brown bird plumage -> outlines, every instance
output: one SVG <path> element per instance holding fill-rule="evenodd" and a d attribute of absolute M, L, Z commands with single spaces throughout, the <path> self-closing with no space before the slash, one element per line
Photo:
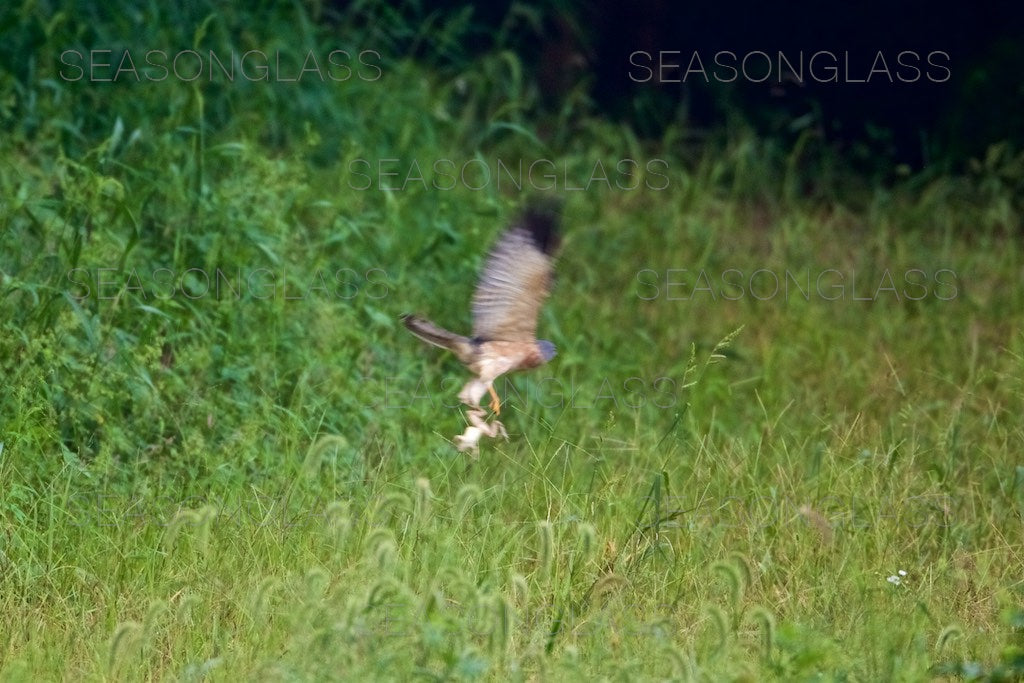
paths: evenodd
<path fill-rule="evenodd" d="M 492 398 L 491 408 L 500 415 L 500 402 L 493 388 L 493 380 L 508 372 L 534 368 L 554 358 L 556 348 L 550 341 L 536 339 L 537 322 L 541 306 L 549 294 L 553 276 L 553 254 L 558 245 L 556 212 L 547 208 L 530 208 L 501 235 L 485 260 L 472 301 L 473 337 L 463 336 L 445 329 L 418 315 L 403 315 L 402 320 L 411 332 L 426 342 L 450 350 L 478 378 L 467 383 L 460 394 L 460 400 L 477 409 L 483 394 L 489 392 Z M 495 423 L 495 428 L 503 430 L 500 423 Z"/>

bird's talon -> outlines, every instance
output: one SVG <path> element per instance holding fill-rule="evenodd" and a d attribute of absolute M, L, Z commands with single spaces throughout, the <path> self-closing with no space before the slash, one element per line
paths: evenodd
<path fill-rule="evenodd" d="M 492 399 L 490 406 L 495 415 L 500 415 L 500 401 L 499 397 L 493 387 L 493 385 L 489 385 L 487 389 Z"/>

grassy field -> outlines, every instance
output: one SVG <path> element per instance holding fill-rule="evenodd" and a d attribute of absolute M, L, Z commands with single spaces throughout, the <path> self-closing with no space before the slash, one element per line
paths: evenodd
<path fill-rule="evenodd" d="M 561 115 L 541 115 L 517 57 L 502 51 L 463 66 L 400 59 L 396 48 L 423 38 L 383 23 L 372 31 L 354 15 L 318 24 L 307 14 L 151 17 L 158 9 L 48 14 L 30 4 L 0 11 L 11 36 L 0 93 L 0 466 L 0 678 L 7 680 L 476 679 L 505 680 L 921 680 L 935 676 L 1010 679 L 1024 671 L 1024 305 L 1021 197 L 1024 157 L 1000 146 L 959 175 L 914 175 L 884 186 L 853 176 L 811 133 L 791 149 L 735 126 L 708 136 L 674 125 L 661 140 L 644 141 L 590 109 L 582 90 L 568 95 Z M 463 331 L 478 266 L 499 229 L 533 196 L 565 200 L 558 280 L 539 327 L 560 350 L 552 364 L 499 383 L 510 440 L 485 441 L 478 461 L 456 453 L 449 440 L 466 425 L 455 398 L 466 370 L 402 330 L 399 314 L 416 311 Z M 293 77 L 309 52 L 349 51 L 349 79 L 253 80 L 112 77 L 117 66 L 90 71 L 89 49 L 102 49 L 101 62 L 121 64 L 126 49 L 141 73 L 146 50 L 281 51 Z M 458 36 L 455 23 L 430 29 L 438 54 Z"/>

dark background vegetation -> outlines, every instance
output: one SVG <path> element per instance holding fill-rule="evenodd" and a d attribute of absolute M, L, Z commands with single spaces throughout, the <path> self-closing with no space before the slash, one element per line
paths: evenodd
<path fill-rule="evenodd" d="M 680 122 L 698 141 L 730 127 L 745 126 L 790 148 L 803 136 L 875 180 L 891 179 L 895 171 L 961 172 L 971 158 L 981 157 L 990 145 L 1005 141 L 1018 150 L 1024 141 L 1024 49 L 1024 9 L 1013 3 L 904 2 L 900 3 L 682 3 L 658 0 L 625 3 L 608 0 L 568 0 L 554 3 L 502 2 L 469 4 L 452 0 L 435 3 L 377 3 L 336 1 L 303 3 L 310 25 L 296 32 L 337 39 L 326 47 L 345 45 L 380 51 L 385 61 L 411 57 L 444 76 L 470 70 L 481 56 L 505 49 L 515 53 L 536 93 L 530 116 L 577 110 L 584 100 L 590 113 L 628 124 L 642 137 L 655 138 Z M 212 33 L 193 45 L 198 49 L 218 43 L 244 49 L 274 46 L 296 53 L 307 45 L 283 44 L 270 28 L 295 15 L 292 3 L 258 3 L 241 11 L 216 2 L 197 2 L 178 7 L 115 2 L 96 6 L 62 3 L 0 10 L 0 60 L 7 77 L 26 84 L 54 74 L 57 56 L 46 65 L 33 58 L 34 47 L 45 41 L 72 49 L 186 49 L 203 19 L 216 14 Z M 741 77 L 730 83 L 716 82 L 713 58 L 720 50 L 743 56 L 756 50 L 796 62 L 823 50 L 849 61 L 849 81 L 818 83 L 806 73 L 803 83 L 776 73 L 760 84 Z M 682 74 L 694 52 L 699 54 L 711 82 L 692 74 L 683 83 L 631 80 L 630 54 L 677 50 Z M 923 72 L 913 83 L 896 80 L 895 58 L 902 51 L 914 52 L 922 67 L 930 51 L 947 54 L 948 80 L 931 83 Z M 208 89 L 210 124 L 230 120 L 235 112 L 218 110 L 217 84 Z M 19 126 L 35 126 L 31 108 L 15 109 L 9 100 L 4 107 Z M 893 75 L 878 74 L 861 84 L 878 52 L 882 52 Z M 299 120 L 317 105 L 314 97 L 300 96 L 290 103 Z M 97 89 L 78 82 L 87 97 L 102 98 L 123 84 Z M 287 87 L 280 96 L 292 99 L 295 88 Z M 24 92 L 21 105 L 31 104 L 32 94 Z M 755 59 L 751 77 L 763 67 Z"/>
<path fill-rule="evenodd" d="M 762 134 L 794 139 L 807 128 L 865 171 L 875 171 L 883 165 L 906 164 L 917 171 L 931 163 L 957 170 L 969 157 L 981 155 L 990 144 L 1009 139 L 1018 147 L 1024 140 L 1024 49 L 1024 9 L 1016 3 L 899 2 L 829 3 L 802 1 L 789 3 L 580 0 L 552 3 L 493 2 L 471 6 L 453 0 L 421 6 L 406 2 L 399 11 L 410 24 L 436 25 L 442 14 L 465 17 L 465 32 L 457 42 L 441 45 L 417 38 L 403 45 L 440 64 L 457 65 L 503 45 L 516 51 L 531 71 L 549 108 L 558 108 L 567 94 L 582 84 L 600 112 L 631 124 L 642 134 L 656 135 L 681 117 L 697 129 L 717 129 L 738 115 Z M 740 78 L 731 83 L 716 82 L 711 61 L 718 51 L 730 51 L 740 56 L 758 50 L 775 57 L 781 50 L 795 65 L 802 51 L 806 60 L 818 50 L 849 57 L 848 81 L 818 83 L 806 73 L 803 84 L 774 74 L 762 83 Z M 693 52 L 699 53 L 710 80 L 693 74 L 684 83 L 631 80 L 630 55 L 636 52 L 678 51 L 684 72 Z M 948 54 L 948 81 L 930 82 L 924 72 L 911 82 L 899 82 L 894 62 L 900 51 L 913 51 L 924 65 L 926 54 L 935 51 Z M 876 74 L 862 84 L 878 51 L 883 53 L 893 75 Z M 759 77 L 761 66 L 752 60 L 751 77 Z M 354 3 L 338 2 L 334 9 L 351 9 Z"/>

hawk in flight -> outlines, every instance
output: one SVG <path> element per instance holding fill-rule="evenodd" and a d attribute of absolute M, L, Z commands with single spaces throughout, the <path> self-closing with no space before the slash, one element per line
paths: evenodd
<path fill-rule="evenodd" d="M 405 326 L 423 341 L 450 350 L 476 377 L 465 385 L 459 395 L 460 400 L 469 406 L 468 417 L 471 424 L 464 434 L 455 438 L 459 450 L 477 450 L 477 443 L 483 434 L 493 437 L 507 434 L 502 424 L 496 420 L 487 425 L 480 402 L 486 392 L 491 396 L 490 406 L 496 416 L 500 414 L 501 404 L 493 385 L 494 380 L 508 372 L 535 368 L 551 360 L 557 354 L 551 341 L 536 339 L 537 321 L 540 309 L 550 290 L 553 274 L 553 254 L 558 245 L 556 212 L 550 208 L 533 207 L 529 209 L 500 236 L 485 261 L 472 301 L 472 336 L 464 336 L 447 330 L 418 315 L 402 315 Z"/>

